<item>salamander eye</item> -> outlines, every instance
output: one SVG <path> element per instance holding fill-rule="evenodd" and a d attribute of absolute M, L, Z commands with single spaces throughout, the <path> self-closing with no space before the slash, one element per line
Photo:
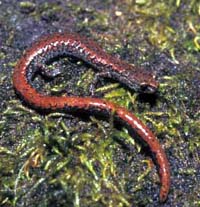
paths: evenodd
<path fill-rule="evenodd" d="M 141 85 L 140 89 L 142 93 L 145 93 L 152 94 L 156 92 L 158 87 L 157 85 L 142 84 Z"/>

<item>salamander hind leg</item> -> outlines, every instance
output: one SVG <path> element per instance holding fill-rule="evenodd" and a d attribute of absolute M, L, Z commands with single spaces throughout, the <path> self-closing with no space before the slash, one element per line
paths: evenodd
<path fill-rule="evenodd" d="M 91 85 L 90 83 L 89 91 L 92 97 L 93 95 L 94 97 L 95 92 L 95 88 L 100 78 L 107 77 L 111 76 L 110 75 L 110 73 L 106 71 L 107 72 L 102 71 L 102 72 L 95 73 L 94 80 L 93 78 Z"/>

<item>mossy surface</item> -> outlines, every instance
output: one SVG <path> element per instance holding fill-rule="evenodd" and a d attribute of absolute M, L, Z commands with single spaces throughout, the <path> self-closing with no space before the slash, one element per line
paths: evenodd
<path fill-rule="evenodd" d="M 149 207 L 158 206 L 200 206 L 200 34 L 200 4 L 198 0 L 187 1 L 183 0 L 170 1 L 164 0 L 132 0 L 116 1 L 112 0 L 100 1 L 75 0 L 69 1 L 16 1 L 6 0 L 0 2 L 0 206 L 10 207 L 15 206 L 63 206 L 88 207 L 145 206 Z M 99 116 L 75 115 L 67 114 L 63 112 L 45 113 L 41 111 L 34 111 L 24 103 L 15 93 L 12 86 L 12 72 L 17 61 L 26 49 L 41 36 L 56 32 L 63 32 L 69 30 L 94 39 L 109 53 L 116 55 L 129 62 L 155 72 L 160 82 L 159 94 L 152 96 L 146 96 L 138 94 L 109 79 L 100 79 L 96 87 L 95 96 L 114 102 L 130 110 L 153 130 L 165 150 L 170 163 L 171 171 L 171 187 L 168 199 L 164 204 L 159 204 L 159 178 L 156 166 L 152 161 L 152 153 L 134 136 L 132 137 L 124 126 L 114 124 L 112 116 L 107 120 L 102 120 Z M 49 66 L 50 68 L 59 67 L 64 71 L 62 75 L 52 81 L 44 82 L 43 77 L 37 77 L 34 82 L 38 90 L 56 95 L 70 95 L 89 96 L 89 88 L 96 72 L 82 61 L 65 58 Z"/>

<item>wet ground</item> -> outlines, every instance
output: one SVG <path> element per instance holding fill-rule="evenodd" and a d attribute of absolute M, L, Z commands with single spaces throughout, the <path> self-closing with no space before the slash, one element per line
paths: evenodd
<path fill-rule="evenodd" d="M 90 207 L 140 206 L 151 207 L 155 206 L 194 207 L 200 206 L 200 36 L 200 4 L 198 0 L 188 1 L 119 0 L 93 1 L 66 0 L 62 1 L 17 1 L 5 0 L 0 2 L 0 206 L 71 206 Z M 92 116 L 67 114 L 63 112 L 45 113 L 41 111 L 33 110 L 18 97 L 13 89 L 12 82 L 12 74 L 17 61 L 22 55 L 24 50 L 29 47 L 42 36 L 57 32 L 67 31 L 76 32 L 97 41 L 106 51 L 136 65 L 141 66 L 157 74 L 160 85 L 158 94 L 145 96 L 130 90 L 110 79 L 100 79 L 96 87 L 96 96 L 116 103 L 128 109 L 142 120 L 155 133 L 166 152 L 171 168 L 171 187 L 167 201 L 163 204 L 159 203 L 159 181 L 158 170 L 152 161 L 153 156 L 143 143 L 135 136 L 131 137 L 124 126 L 113 124 L 112 117 L 106 121 Z M 89 95 L 89 87 L 92 82 L 96 71 L 81 61 L 70 58 L 63 58 L 54 63 L 65 71 L 62 75 L 51 81 L 44 81 L 41 76 L 36 78 L 33 84 L 38 90 L 56 95 Z"/>

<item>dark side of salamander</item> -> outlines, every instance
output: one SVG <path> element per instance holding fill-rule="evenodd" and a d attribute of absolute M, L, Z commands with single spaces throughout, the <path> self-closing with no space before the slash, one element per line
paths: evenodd
<path fill-rule="evenodd" d="M 86 38 L 83 38 L 78 35 L 74 34 L 58 34 L 44 39 L 38 42 L 35 50 L 37 54 L 33 58 L 34 65 L 38 65 L 38 67 L 42 67 L 51 59 L 57 56 L 70 56 L 78 58 L 89 64 L 94 68 L 98 70 L 99 76 L 102 76 L 114 79 L 125 85 L 129 88 L 143 93 L 155 93 L 158 88 L 158 83 L 155 79 L 154 75 L 148 71 L 142 68 L 138 68 L 127 63 L 105 52 L 93 41 Z M 33 71 L 30 71 L 27 74 L 29 82 Z M 42 43 L 46 42 L 45 46 L 41 47 Z"/>
<path fill-rule="evenodd" d="M 130 129 L 134 131 L 140 136 L 142 140 L 146 142 L 153 153 L 158 164 L 161 183 L 160 196 L 160 201 L 163 202 L 166 200 L 170 186 L 170 174 L 169 163 L 165 153 L 154 134 L 136 117 L 131 113 L 125 109 L 110 102 L 96 98 L 84 97 L 72 97 L 66 96 L 62 97 L 50 96 L 39 93 L 31 84 L 33 78 L 36 72 L 40 71 L 45 74 L 46 72 L 46 64 L 53 58 L 64 55 L 78 58 L 93 66 L 101 74 L 105 77 L 108 77 L 114 79 L 130 88 L 140 92 L 151 93 L 155 93 L 158 87 L 158 84 L 153 75 L 146 70 L 137 68 L 119 59 L 104 52 L 95 42 L 77 34 L 66 33 L 64 34 L 55 34 L 41 39 L 30 47 L 19 60 L 15 68 L 13 76 L 13 84 L 16 91 L 31 107 L 42 110 L 49 110 L 53 111 L 57 110 L 76 111 L 82 111 L 90 113 L 92 111 L 99 115 L 105 114 L 109 116 L 113 114 L 124 123 L 129 126 Z M 57 71 L 55 70 L 50 76 L 56 75 Z"/>

